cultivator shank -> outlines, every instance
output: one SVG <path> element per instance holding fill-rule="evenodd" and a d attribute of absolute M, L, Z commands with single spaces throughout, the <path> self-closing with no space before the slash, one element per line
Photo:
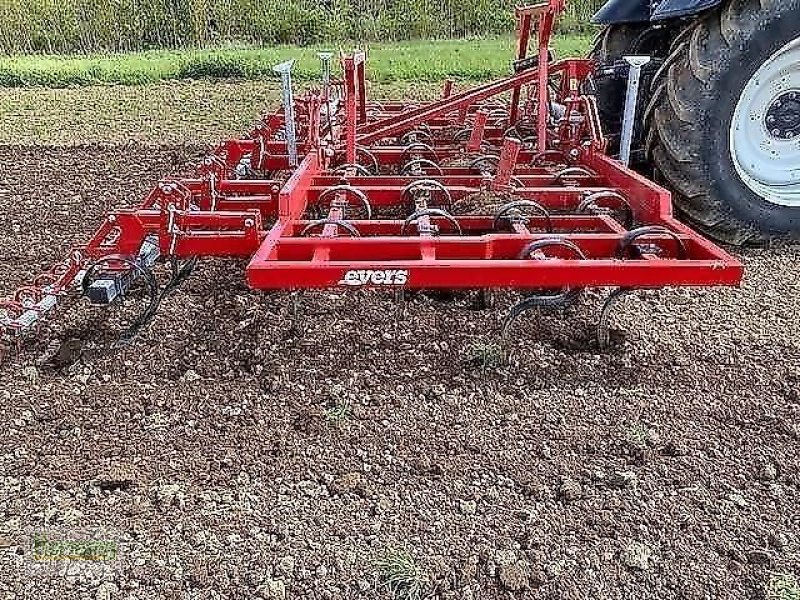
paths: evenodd
<path fill-rule="evenodd" d="M 341 57 L 343 79 L 332 80 L 329 54 L 322 56 L 322 85 L 294 99 L 291 88 L 291 62 L 279 66 L 286 104 L 260 122 L 247 137 L 222 143 L 201 165 L 196 178 L 161 182 L 138 208 L 112 213 L 87 245 L 73 250 L 65 261 L 0 305 L 0 323 L 13 339 L 35 326 L 77 282 L 90 301 L 108 304 L 124 294 L 137 278 L 153 285 L 152 268 L 158 258 L 185 259 L 214 256 L 248 258 L 247 281 L 255 289 L 344 288 L 505 289 L 530 290 L 520 309 L 570 302 L 581 288 L 650 288 L 739 284 L 743 270 L 736 260 L 673 218 L 669 193 L 607 156 L 595 102 L 586 83 L 594 68 L 589 60 L 552 60 L 549 49 L 550 33 L 562 2 L 518 9 L 520 44 L 513 76 L 460 92 L 448 81 L 441 99 L 425 104 L 368 101 L 365 55 L 358 52 Z M 538 40 L 538 55 L 531 60 L 527 53 L 532 28 Z"/>

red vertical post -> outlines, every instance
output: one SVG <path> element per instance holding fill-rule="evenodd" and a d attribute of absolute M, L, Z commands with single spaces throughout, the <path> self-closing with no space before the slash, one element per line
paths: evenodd
<path fill-rule="evenodd" d="M 353 56 L 347 56 L 343 58 L 343 63 L 345 78 L 345 117 L 346 121 L 345 126 L 346 162 L 350 164 L 355 164 L 357 160 L 356 153 L 357 108 L 356 70 Z"/>
<path fill-rule="evenodd" d="M 483 141 L 484 133 L 488 117 L 488 114 L 484 111 L 478 111 L 475 116 L 475 120 L 471 135 L 466 148 L 466 151 L 471 153 L 478 152 Z"/>
<path fill-rule="evenodd" d="M 550 65 L 549 44 L 556 14 L 552 8 L 540 16 L 538 29 L 539 55 L 538 86 L 538 121 L 537 128 L 539 152 L 545 152 L 547 148 L 547 129 L 549 114 L 549 87 Z"/>
<path fill-rule="evenodd" d="M 449 98 L 451 96 L 453 88 L 453 82 L 451 79 L 447 79 L 444 83 L 442 93 L 442 98 L 445 99 Z"/>
<path fill-rule="evenodd" d="M 366 122 L 367 120 L 366 76 L 365 71 L 366 57 L 364 52 L 358 52 L 354 54 L 356 73 L 358 97 L 358 116 L 359 122 Z"/>
<path fill-rule="evenodd" d="M 580 95 L 579 79 L 576 65 L 573 63 L 569 63 L 567 69 L 567 77 L 562 78 L 561 98 L 564 99 Z"/>
<path fill-rule="evenodd" d="M 518 156 L 522 146 L 521 141 L 515 138 L 508 137 L 504 139 L 504 142 L 496 174 L 492 182 L 492 188 L 496 190 L 508 187 L 510 183 L 517 162 Z"/>
<path fill-rule="evenodd" d="M 281 219 L 296 219 L 306 209 L 307 195 L 312 180 L 319 172 L 320 166 L 316 152 L 311 152 L 306 155 L 304 159 L 283 186 L 280 191 L 278 202 L 279 209 L 278 214 Z"/>
<path fill-rule="evenodd" d="M 518 24 L 518 43 L 517 60 L 520 61 L 526 58 L 528 49 L 532 17 L 530 13 L 517 10 Z M 521 92 L 521 87 L 518 86 L 513 89 L 509 113 L 509 125 L 512 126 L 517 122 L 519 110 L 519 104 Z"/>

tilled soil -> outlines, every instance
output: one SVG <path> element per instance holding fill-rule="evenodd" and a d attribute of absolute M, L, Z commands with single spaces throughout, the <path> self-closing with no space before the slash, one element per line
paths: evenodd
<path fill-rule="evenodd" d="M 469 294 L 444 301 L 418 293 L 401 302 L 391 294 L 325 292 L 264 294 L 246 289 L 243 263 L 205 260 L 134 345 L 115 352 L 109 348 L 132 306 L 107 316 L 77 301 L 0 368 L 0 562 L 0 589 L 10 598 L 304 597 L 315 598 L 392 597 L 386 578 L 388 560 L 406 581 L 395 590 L 398 599 L 420 582 L 422 594 L 445 598 L 760 598 L 775 573 L 800 574 L 800 248 L 745 251 L 746 279 L 742 289 L 670 290 L 623 302 L 615 320 L 620 347 L 609 355 L 597 354 L 589 340 L 598 308 L 597 294 L 563 315 L 526 315 L 504 339 L 499 334 L 502 311 L 514 298 L 499 294 L 495 310 L 482 310 Z M 202 147 L 89 146 L 67 148 L 0 147 L 0 294 L 7 294 L 88 235 L 108 208 L 134 205 L 163 174 L 185 172 Z M 32 539 L 45 534 L 53 539 L 103 539 L 117 543 L 117 560 L 100 563 L 40 563 L 32 557 Z M 72 365 L 51 369 L 36 362 L 52 340 L 79 340 L 84 355 Z"/>

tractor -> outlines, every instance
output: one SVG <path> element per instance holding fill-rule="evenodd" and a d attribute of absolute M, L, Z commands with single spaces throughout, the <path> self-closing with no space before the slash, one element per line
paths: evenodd
<path fill-rule="evenodd" d="M 595 90 L 602 121 L 613 153 L 618 152 L 628 69 L 623 61 L 626 56 L 645 55 L 653 59 L 642 70 L 637 122 L 632 157 L 635 167 L 672 190 L 674 205 L 683 219 L 715 240 L 737 245 L 768 243 L 775 240 L 800 238 L 800 0 L 611 0 L 595 15 L 595 21 L 604 26 L 590 54 L 599 66 Z"/>

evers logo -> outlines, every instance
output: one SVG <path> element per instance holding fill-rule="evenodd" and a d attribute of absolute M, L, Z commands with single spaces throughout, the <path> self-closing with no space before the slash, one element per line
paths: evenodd
<path fill-rule="evenodd" d="M 365 286 L 369 285 L 382 286 L 401 286 L 407 283 L 409 276 L 408 270 L 395 270 L 387 269 L 385 270 L 352 270 L 346 271 L 343 277 L 339 282 L 339 285 L 350 286 Z"/>

